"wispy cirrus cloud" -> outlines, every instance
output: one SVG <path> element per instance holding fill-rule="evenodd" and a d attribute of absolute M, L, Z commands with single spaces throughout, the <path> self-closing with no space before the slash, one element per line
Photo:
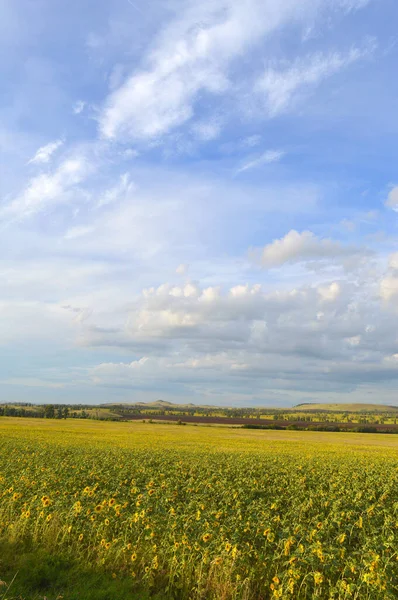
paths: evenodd
<path fill-rule="evenodd" d="M 297 99 L 299 94 L 317 86 L 327 79 L 358 61 L 368 58 L 372 55 L 376 47 L 376 42 L 371 40 L 363 47 L 353 47 L 346 53 L 335 52 L 326 54 L 322 53 L 316 53 L 303 59 L 298 59 L 291 64 L 281 68 L 269 67 L 257 81 L 255 85 L 255 90 L 258 94 L 263 95 L 266 109 L 269 116 L 273 117 L 289 108 L 292 103 Z"/>
<path fill-rule="evenodd" d="M 19 220 L 29 217 L 41 211 L 45 208 L 55 203 L 61 203 L 66 200 L 66 195 L 78 186 L 85 178 L 91 169 L 92 166 L 85 156 L 76 154 L 64 159 L 54 170 L 46 173 L 42 173 L 31 178 L 24 189 L 9 203 L 4 206 L 0 209 L 0 220 L 6 221 Z"/>
<path fill-rule="evenodd" d="M 39 148 L 33 157 L 29 160 L 27 164 L 45 164 L 49 162 L 52 156 L 64 143 L 64 139 L 60 139 L 49 143 Z"/>
<path fill-rule="evenodd" d="M 131 181 L 129 173 L 125 173 L 120 176 L 118 183 L 107 190 L 106 190 L 101 194 L 97 204 L 97 208 L 111 204 L 117 201 L 124 200 L 127 194 L 131 193 L 134 189 L 134 183 Z"/>
<path fill-rule="evenodd" d="M 285 154 L 285 152 L 281 150 L 268 150 L 262 154 L 258 157 L 242 164 L 235 173 L 238 174 L 251 169 L 256 168 L 264 164 L 272 163 L 277 162 L 282 159 Z"/>
<path fill-rule="evenodd" d="M 274 0 L 250 0 L 244 4 L 233 0 L 223 0 L 217 3 L 207 0 L 198 4 L 189 2 L 182 7 L 178 16 L 162 30 L 145 60 L 141 69 L 135 69 L 107 99 L 99 118 L 100 132 L 105 139 L 142 141 L 149 140 L 162 136 L 195 118 L 197 102 L 203 97 L 214 98 L 229 94 L 234 94 L 231 70 L 236 60 L 283 26 L 304 23 L 307 18 L 315 20 L 330 9 L 347 10 L 362 7 L 366 2 L 342 1 L 331 6 L 326 0 L 304 0 L 299 3 L 289 0 L 282 2 Z M 281 73 L 270 69 L 257 81 L 257 90 L 267 95 L 271 115 L 286 106 L 297 89 L 306 85 L 313 85 L 368 54 L 370 49 L 353 48 L 346 54 L 315 55 Z"/>

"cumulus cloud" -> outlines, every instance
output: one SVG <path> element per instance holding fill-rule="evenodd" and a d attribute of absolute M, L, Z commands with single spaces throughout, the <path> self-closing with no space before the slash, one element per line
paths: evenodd
<path fill-rule="evenodd" d="M 182 263 L 176 269 L 176 273 L 180 275 L 184 275 L 187 273 L 189 266 L 189 265 Z"/>
<path fill-rule="evenodd" d="M 40 163 L 44 164 L 49 162 L 53 154 L 64 144 L 64 140 L 60 139 L 49 143 L 39 148 L 35 154 L 28 162 L 28 164 L 40 164 Z"/>
<path fill-rule="evenodd" d="M 398 290 L 398 253 L 394 253 L 390 255 L 388 262 L 388 269 L 384 276 L 381 279 L 379 283 L 379 294 L 385 305 L 396 311 L 397 310 Z"/>
<path fill-rule="evenodd" d="M 131 310 L 126 327 L 123 331 L 97 331 L 96 345 L 129 347 L 140 357 L 131 362 L 100 364 L 86 373 L 99 386 L 115 384 L 136 387 L 151 385 L 158 380 L 179 383 L 189 390 L 201 385 L 227 389 L 246 389 L 249 381 L 252 392 L 268 389 L 348 392 L 367 382 L 384 382 L 398 379 L 398 363 L 395 359 L 397 342 L 388 313 L 383 313 L 376 297 L 365 296 L 362 289 L 332 280 L 328 284 L 281 291 L 266 292 L 260 284 L 237 285 L 225 290 L 218 286 L 205 287 L 192 283 L 179 286 L 165 283 L 156 288 L 146 288 Z"/>
<path fill-rule="evenodd" d="M 387 199 L 385 203 L 386 206 L 393 209 L 394 210 L 398 211 L 398 186 L 394 186 L 391 190 L 388 195 Z"/>
<path fill-rule="evenodd" d="M 390 275 L 382 279 L 380 283 L 380 294 L 383 300 L 387 302 L 396 301 L 398 298 L 398 277 L 394 275 Z"/>
<path fill-rule="evenodd" d="M 252 258 L 259 259 L 262 266 L 270 268 L 277 267 L 287 263 L 295 263 L 313 260 L 334 259 L 343 257 L 347 257 L 358 254 L 359 249 L 347 246 L 343 246 L 341 243 L 328 238 L 320 238 L 310 231 L 304 231 L 300 233 L 295 230 L 292 230 L 283 237 L 275 240 L 263 248 L 259 257 L 259 252 L 255 250 L 250 253 Z"/>
<path fill-rule="evenodd" d="M 389 267 L 394 271 L 398 271 L 398 252 L 394 253 L 389 257 Z"/>
<path fill-rule="evenodd" d="M 247 349 L 248 345 L 253 344 L 258 348 L 268 347 L 268 353 L 284 348 L 286 352 L 297 344 L 299 338 L 282 339 L 293 326 L 299 330 L 304 331 L 315 340 L 321 329 L 327 327 L 327 317 L 335 318 L 335 311 L 343 306 L 347 300 L 341 284 L 336 281 L 329 284 L 285 291 L 265 292 L 260 284 L 232 286 L 226 293 L 220 286 L 201 287 L 191 282 L 181 286 L 167 284 L 143 290 L 142 295 L 129 315 L 125 331 L 134 345 L 151 339 L 167 339 L 172 345 L 179 339 L 196 348 L 207 347 L 209 352 L 220 344 L 225 351 L 236 343 Z M 351 313 L 352 322 L 345 322 L 342 313 L 337 319 L 340 323 L 340 329 L 347 327 L 346 336 L 351 337 L 357 334 L 354 313 Z M 278 344 L 270 338 L 278 332 Z M 323 316 L 322 322 L 317 319 L 321 308 Z"/>

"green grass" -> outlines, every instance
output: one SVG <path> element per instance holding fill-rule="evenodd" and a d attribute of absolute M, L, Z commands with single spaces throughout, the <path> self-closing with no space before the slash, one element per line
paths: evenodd
<path fill-rule="evenodd" d="M 43 548 L 29 547 L 19 544 L 6 543 L 3 539 L 0 543 L 0 596 L 0 600 L 43 600 L 44 596 L 48 600 L 144 600 L 151 597 L 143 591 L 136 592 L 130 578 L 114 579 L 111 574 L 83 568 L 79 562 L 61 554 L 50 553 Z M 161 600 L 161 596 L 151 596 Z"/>

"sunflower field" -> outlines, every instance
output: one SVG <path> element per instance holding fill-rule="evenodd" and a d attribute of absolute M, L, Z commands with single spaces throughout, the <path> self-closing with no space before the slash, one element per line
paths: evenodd
<path fill-rule="evenodd" d="M 398 445 L 393 436 L 364 434 L 261 431 L 142 423 L 54 422 L 0 418 L 0 539 L 19 547 L 45 549 L 55 555 L 76 559 L 95 570 L 107 572 L 114 580 L 126 579 L 133 590 L 167 599 L 196 600 L 247 600 L 319 598 L 326 599 L 394 599 L 398 597 Z"/>

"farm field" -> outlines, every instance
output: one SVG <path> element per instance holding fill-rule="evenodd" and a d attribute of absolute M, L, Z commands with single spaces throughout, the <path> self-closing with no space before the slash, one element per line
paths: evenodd
<path fill-rule="evenodd" d="M 23 599 L 110 600 L 156 598 L 190 600 L 263 600 L 275 598 L 392 599 L 398 597 L 398 442 L 395 435 L 251 430 L 236 428 L 81 420 L 50 420 L 4 417 L 0 419 L 0 581 L 1 600 Z M 73 576 L 59 577 L 69 569 Z M 92 597 L 88 586 L 95 586 Z"/>

